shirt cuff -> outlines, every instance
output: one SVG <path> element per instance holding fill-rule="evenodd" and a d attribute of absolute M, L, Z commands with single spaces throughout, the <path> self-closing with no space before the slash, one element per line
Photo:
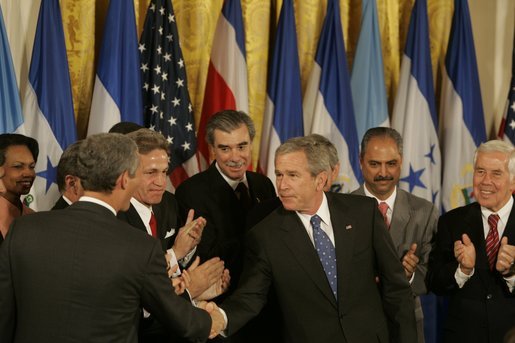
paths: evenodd
<path fill-rule="evenodd" d="M 515 288 L 515 275 L 512 275 L 512 276 L 505 278 L 507 277 L 503 277 L 506 282 L 507 285 L 509 289 L 510 293 L 514 293 L 513 292 Z"/>
<path fill-rule="evenodd" d="M 454 276 L 459 288 L 461 289 L 464 285 L 474 274 L 475 268 L 473 268 L 471 274 L 469 275 L 463 273 L 458 265 L 456 272 L 455 272 Z"/>
<path fill-rule="evenodd" d="M 179 264 L 178 263 L 174 250 L 171 248 L 167 250 L 167 255 L 168 253 L 170 257 L 169 266 L 170 268 L 177 264 Z M 181 275 L 181 270 L 180 266 L 179 266 L 172 276 L 172 277 L 176 277 Z"/>
<path fill-rule="evenodd" d="M 409 280 L 409 284 L 411 285 L 413 283 L 415 276 L 416 271 L 415 273 L 414 271 L 410 279 Z"/>
<path fill-rule="evenodd" d="M 228 337 L 227 330 L 228 320 L 227 316 L 225 312 L 222 308 L 218 307 L 220 308 L 218 308 L 222 315 L 224 319 L 225 325 L 225 329 L 220 332 L 220 335 L 223 337 Z"/>
<path fill-rule="evenodd" d="M 192 258 L 195 254 L 196 250 L 196 245 L 192 250 L 185 255 L 179 262 L 181 267 L 185 267 L 188 265 Z"/>

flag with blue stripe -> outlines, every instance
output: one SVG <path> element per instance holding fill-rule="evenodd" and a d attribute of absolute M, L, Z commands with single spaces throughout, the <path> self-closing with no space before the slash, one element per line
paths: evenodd
<path fill-rule="evenodd" d="M 337 147 L 340 163 L 340 173 L 332 187 L 337 191 L 349 192 L 358 188 L 362 181 L 362 177 L 359 162 L 359 142 L 356 128 L 347 62 L 344 45 L 344 39 L 341 24 L 339 5 L 338 0 L 329 0 L 326 14 L 316 53 L 315 63 L 308 81 L 303 104 L 304 126 L 305 134 L 317 133 L 326 137 Z"/>
<path fill-rule="evenodd" d="M 97 133 L 106 132 L 115 124 L 121 121 L 128 121 L 143 125 L 143 110 L 141 85 L 140 62 L 133 1 L 119 0 L 110 0 L 107 14 L 97 70 L 88 126 L 88 135 Z"/>
<path fill-rule="evenodd" d="M 76 141 L 77 137 L 69 72 L 61 13 L 58 0 L 42 0 L 40 8 L 29 73 L 29 83 L 25 95 L 23 106 L 23 114 L 24 122 L 16 132 L 33 137 L 38 141 L 40 150 L 36 166 L 36 179 L 30 192 L 23 201 L 30 207 L 36 210 L 45 210 L 51 208 L 59 196 L 59 192 L 56 183 L 56 167 L 63 151 L 70 144 Z"/>
<path fill-rule="evenodd" d="M 12 58 L 3 18 L 2 10 L 0 6 L 0 133 L 8 133 L 13 132 L 21 125 L 23 121 L 19 93 L 13 66 Z"/>
<path fill-rule="evenodd" d="M 361 29 L 358 40 L 351 75 L 351 87 L 355 114 L 358 139 L 362 138 L 364 134 L 369 128 L 381 126 L 389 127 L 390 123 L 389 119 L 384 74 L 380 32 L 379 28 L 377 10 L 376 0 L 362 0 L 362 7 Z"/>
<path fill-rule="evenodd" d="M 285 0 L 282 6 L 277 29 L 269 74 L 268 93 L 265 111 L 258 169 L 270 178 L 275 181 L 274 164 L 275 151 L 279 145 L 290 138 L 304 135 L 302 108 L 301 83 L 294 9 L 292 0 Z"/>
<path fill-rule="evenodd" d="M 443 79 L 441 106 L 441 111 L 443 119 L 443 135 L 442 144 L 444 157 L 443 162 L 442 206 L 445 211 L 467 204 L 474 201 L 472 192 L 473 156 L 476 149 L 482 142 L 486 141 L 486 133 L 474 42 L 470 19 L 468 4 L 466 0 L 455 0 L 455 8 L 447 51 Z"/>
<path fill-rule="evenodd" d="M 438 137 L 438 120 L 436 110 L 431 60 L 428 21 L 426 0 L 417 0 L 412 11 L 404 54 L 401 67 L 400 80 L 393 113 L 392 125 L 403 137 L 404 142 L 402 172 L 399 187 L 431 202 L 438 208 L 440 204 L 441 172 L 441 156 Z"/>

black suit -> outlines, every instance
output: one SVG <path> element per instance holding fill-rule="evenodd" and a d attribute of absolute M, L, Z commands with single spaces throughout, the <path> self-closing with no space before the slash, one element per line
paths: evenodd
<path fill-rule="evenodd" d="M 92 203 L 80 201 L 64 210 L 38 213 L 16 219 L 5 242 L 0 249 L 0 307 L 2 311 L 0 318 L 0 342 L 136 342 L 141 306 L 145 307 L 165 323 L 167 328 L 195 341 L 204 341 L 209 334 L 211 321 L 208 314 L 175 295 L 170 286 L 162 250 L 157 241 L 145 234 L 133 229 L 118 219 L 105 207 Z"/>
<path fill-rule="evenodd" d="M 497 271 L 490 271 L 487 259 L 485 239 L 480 204 L 474 203 L 469 205 L 455 209 L 441 216 L 439 220 L 436 245 L 430 255 L 428 277 L 428 285 L 430 290 L 439 295 L 449 295 L 450 299 L 447 318 L 444 327 L 444 342 L 475 342 L 488 343 L 501 342 L 504 335 L 515 323 L 515 294 L 509 292 L 506 282 Z M 454 242 L 460 240 L 464 232 L 468 235 L 474 245 L 476 253 L 476 259 L 474 275 L 459 289 L 454 276 L 459 264 L 454 256 Z M 508 237 L 509 244 L 514 244 L 515 240 L 515 205 L 510 214 L 503 236 Z"/>
<path fill-rule="evenodd" d="M 204 228 L 202 238 L 197 248 L 197 252 L 202 261 L 217 256 L 224 260 L 226 268 L 230 270 L 233 286 L 237 281 L 241 273 L 242 259 L 242 248 L 246 224 L 246 211 L 240 203 L 234 191 L 224 179 L 213 163 L 206 171 L 197 174 L 186 180 L 178 187 L 175 193 L 183 216 L 187 214 L 189 209 L 194 209 L 196 216 L 203 216 L 207 221 L 206 227 Z M 246 173 L 251 201 L 253 205 L 268 199 L 275 197 L 275 189 L 270 179 L 258 173 L 247 171 Z"/>
<path fill-rule="evenodd" d="M 62 194 L 51 209 L 52 210 L 58 210 L 67 208 L 69 205 L 63 197 Z"/>
<path fill-rule="evenodd" d="M 160 203 L 152 206 L 152 210 L 156 219 L 157 229 L 157 236 L 164 252 L 172 247 L 178 230 L 180 226 L 178 216 L 178 207 L 176 199 L 172 193 L 165 191 Z M 150 317 L 142 318 L 139 329 L 139 343 L 175 342 L 179 340 L 177 337 L 173 337 L 166 331 L 161 323 L 152 315 Z M 117 217 L 121 220 L 125 222 L 148 235 L 147 229 L 135 207 L 131 204 L 127 211 L 119 211 Z M 192 301 L 186 291 L 180 296 L 189 301 Z"/>
<path fill-rule="evenodd" d="M 160 203 L 152 206 L 152 210 L 156 219 L 157 227 L 157 237 L 160 241 L 164 251 L 170 249 L 173 245 L 178 229 L 182 226 L 179 219 L 179 213 L 177 201 L 172 193 L 165 191 Z M 127 212 L 122 211 L 118 212 L 118 218 L 128 223 L 132 226 L 146 233 L 147 233 L 146 227 L 134 206 L 131 204 Z"/>
<path fill-rule="evenodd" d="M 249 233 L 245 267 L 240 284 L 234 294 L 221 304 L 228 317 L 228 333 L 232 334 L 263 307 L 270 286 L 274 286 L 283 315 L 284 329 L 284 342 L 306 343 L 363 342 L 402 342 L 411 343 L 417 340 L 411 291 L 396 252 L 374 200 L 366 197 L 326 193 L 335 240 L 338 282 L 338 299 L 335 299 L 317 253 L 301 221 L 295 212 L 279 208 L 253 228 Z M 374 281 L 377 271 L 382 281 L 380 286 Z"/>

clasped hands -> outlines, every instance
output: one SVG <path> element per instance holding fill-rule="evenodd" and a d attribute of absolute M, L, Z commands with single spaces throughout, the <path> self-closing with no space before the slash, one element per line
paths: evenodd
<path fill-rule="evenodd" d="M 197 307 L 201 308 L 207 311 L 211 317 L 212 321 L 211 331 L 209 337 L 210 339 L 214 338 L 218 335 L 224 330 L 226 329 L 226 321 L 219 308 L 214 302 L 209 302 L 204 301 L 197 303 Z"/>

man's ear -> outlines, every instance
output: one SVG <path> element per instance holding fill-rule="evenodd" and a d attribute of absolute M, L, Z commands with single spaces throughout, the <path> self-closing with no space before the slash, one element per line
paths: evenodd
<path fill-rule="evenodd" d="M 117 186 L 118 184 L 121 189 L 126 189 L 128 181 L 129 176 L 127 170 L 125 170 L 117 179 L 116 184 Z"/>
<path fill-rule="evenodd" d="M 64 181 L 65 185 L 65 189 L 73 188 L 75 185 L 75 177 L 71 175 L 66 175 Z"/>
<path fill-rule="evenodd" d="M 315 177 L 316 187 L 317 191 L 323 190 L 327 182 L 328 178 L 328 172 L 326 171 L 322 171 Z"/>

